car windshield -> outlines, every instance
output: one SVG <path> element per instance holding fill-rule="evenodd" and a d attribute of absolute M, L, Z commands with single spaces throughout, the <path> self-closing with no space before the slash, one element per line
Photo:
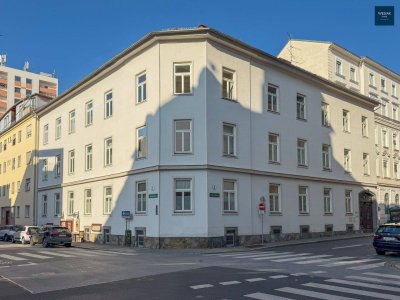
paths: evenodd
<path fill-rule="evenodd" d="M 17 231 L 23 231 L 24 230 L 24 226 L 17 226 L 15 229 L 15 231 L 19 232 Z"/>
<path fill-rule="evenodd" d="M 377 230 L 377 234 L 378 233 L 388 234 L 386 233 L 394 234 L 400 234 L 400 226 L 382 226 Z"/>
<path fill-rule="evenodd" d="M 51 229 L 53 233 L 63 234 L 67 234 L 68 232 L 68 228 L 64 227 L 54 227 Z"/>

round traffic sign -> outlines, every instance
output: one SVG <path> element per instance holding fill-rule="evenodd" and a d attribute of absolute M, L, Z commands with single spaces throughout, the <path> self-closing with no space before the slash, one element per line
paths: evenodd
<path fill-rule="evenodd" d="M 265 211 L 265 204 L 262 202 L 260 202 L 258 206 L 258 209 L 261 211 Z"/>

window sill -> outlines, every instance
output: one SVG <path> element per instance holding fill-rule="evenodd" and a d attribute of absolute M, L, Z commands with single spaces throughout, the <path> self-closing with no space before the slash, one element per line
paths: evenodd
<path fill-rule="evenodd" d="M 282 216 L 282 212 L 271 212 L 270 211 L 269 216 Z"/>
<path fill-rule="evenodd" d="M 381 89 L 381 93 L 386 94 L 384 95 L 388 95 L 388 92 L 384 90 Z"/>
<path fill-rule="evenodd" d="M 110 119 L 114 116 L 111 115 L 110 116 L 106 116 L 105 115 L 104 120 Z"/>
<path fill-rule="evenodd" d="M 192 92 L 182 93 L 178 93 L 174 92 L 173 95 L 176 96 L 193 96 L 193 93 Z"/>
<path fill-rule="evenodd" d="M 354 84 L 359 85 L 359 82 L 351 79 L 349 81 Z"/>
<path fill-rule="evenodd" d="M 85 128 L 92 126 L 93 126 L 93 123 L 89 123 L 91 124 L 85 124 Z"/>
<path fill-rule="evenodd" d="M 174 152 L 173 155 L 181 156 L 184 155 L 193 155 L 193 152 Z"/>
<path fill-rule="evenodd" d="M 363 174 L 363 176 L 368 177 L 370 177 L 370 174 Z"/>
<path fill-rule="evenodd" d="M 91 217 L 93 215 L 91 214 L 83 214 L 84 217 Z"/>
<path fill-rule="evenodd" d="M 278 111 L 268 110 L 267 108 L 267 112 L 277 115 L 280 115 L 280 112 Z"/>
<path fill-rule="evenodd" d="M 180 212 L 174 211 L 173 214 L 173 216 L 191 216 L 195 215 L 193 211 L 184 212 Z"/>
<path fill-rule="evenodd" d="M 348 130 L 343 130 L 343 133 L 350 134 L 352 133 Z"/>
<path fill-rule="evenodd" d="M 335 75 L 343 79 L 347 78 L 342 74 L 335 72 Z"/>
<path fill-rule="evenodd" d="M 332 169 L 330 168 L 324 168 L 322 169 L 323 171 L 332 172 Z"/>
<path fill-rule="evenodd" d="M 229 158 L 237 158 L 235 159 L 239 158 L 235 155 L 232 155 L 224 154 L 221 156 Z"/>
<path fill-rule="evenodd" d="M 328 124 L 321 124 L 322 127 L 326 128 L 330 128 L 332 127 Z"/>
<path fill-rule="evenodd" d="M 370 137 L 366 136 L 362 136 L 362 138 L 364 138 L 368 139 Z"/>
<path fill-rule="evenodd" d="M 298 121 L 307 122 L 307 119 L 303 118 L 296 117 L 296 118 Z"/>
<path fill-rule="evenodd" d="M 324 216 L 333 216 L 333 213 L 324 213 Z"/>
<path fill-rule="evenodd" d="M 308 216 L 311 214 L 309 212 L 301 213 L 300 211 L 299 216 Z"/>
<path fill-rule="evenodd" d="M 147 99 L 140 101 L 136 101 L 136 105 L 139 105 L 147 102 Z"/>
<path fill-rule="evenodd" d="M 308 165 L 297 165 L 298 168 L 308 169 Z"/>
<path fill-rule="evenodd" d="M 351 175 L 352 173 L 352 171 L 344 171 L 344 175 L 345 174 Z"/>
<path fill-rule="evenodd" d="M 238 211 L 225 211 L 224 210 L 223 215 L 237 215 L 235 216 L 239 215 Z"/>
<path fill-rule="evenodd" d="M 147 211 L 143 212 L 135 212 L 135 214 L 133 215 L 138 216 L 147 216 Z"/>
<path fill-rule="evenodd" d="M 227 98 L 223 97 L 220 98 L 223 100 L 225 100 L 230 102 L 239 103 L 238 100 L 234 99 Z"/>
<path fill-rule="evenodd" d="M 377 87 L 371 84 L 369 84 L 368 87 L 372 88 L 376 90 L 377 90 Z"/>
<path fill-rule="evenodd" d="M 276 165 L 281 165 L 281 163 L 276 161 L 268 161 L 269 164 Z"/>
<path fill-rule="evenodd" d="M 344 215 L 349 216 L 353 216 L 353 213 L 352 212 L 348 212 Z"/>

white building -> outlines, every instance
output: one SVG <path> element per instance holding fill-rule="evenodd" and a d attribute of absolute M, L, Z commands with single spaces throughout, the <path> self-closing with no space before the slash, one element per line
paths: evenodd
<path fill-rule="evenodd" d="M 38 224 L 64 222 L 76 232 L 83 232 L 86 240 L 110 243 L 122 243 L 126 226 L 131 230 L 136 244 L 151 247 L 200 247 L 259 242 L 262 230 L 267 239 L 284 239 L 335 234 L 359 230 L 359 195 L 366 191 L 376 192 L 374 127 L 368 126 L 362 130 L 361 117 L 373 124 L 376 101 L 317 76 L 214 30 L 201 26 L 196 28 L 151 33 L 105 64 L 40 111 L 38 195 Z M 261 197 L 266 199 L 266 210 L 262 229 L 258 206 Z M 134 217 L 126 223 L 121 211 L 130 211 Z M 50 199 L 41 210 L 41 199 Z"/>
<path fill-rule="evenodd" d="M 282 50 L 278 56 L 289 61 L 293 64 L 314 73 L 327 79 L 371 98 L 380 103 L 379 107 L 375 108 L 374 123 L 368 123 L 374 127 L 375 151 L 376 156 L 377 190 L 376 199 L 379 205 L 378 215 L 381 223 L 386 222 L 388 217 L 387 209 L 392 206 L 400 206 L 400 172 L 399 167 L 400 161 L 399 150 L 400 152 L 399 137 L 400 132 L 399 103 L 400 75 L 396 73 L 367 57 L 360 57 L 333 42 L 326 42 L 299 40 L 291 40 Z"/>

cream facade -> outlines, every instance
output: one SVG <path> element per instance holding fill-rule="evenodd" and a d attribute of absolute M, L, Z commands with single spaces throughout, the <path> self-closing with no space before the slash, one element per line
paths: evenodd
<path fill-rule="evenodd" d="M 400 128 L 399 109 L 399 100 L 400 76 L 394 72 L 367 57 L 360 57 L 334 43 L 313 41 L 293 40 L 287 43 L 278 56 L 301 68 L 305 69 L 349 89 L 362 94 L 378 102 L 379 106 L 375 108 L 374 122 L 369 125 L 374 127 L 375 151 L 376 156 L 377 190 L 376 199 L 379 205 L 378 212 L 380 222 L 384 222 L 388 219 L 387 208 L 400 205 L 399 147 L 399 132 Z"/>
<path fill-rule="evenodd" d="M 259 242 L 262 231 L 267 239 L 294 238 L 337 234 L 360 229 L 359 195 L 376 191 L 375 159 L 374 128 L 369 126 L 362 132 L 359 121 L 363 116 L 373 125 L 375 101 L 296 67 L 212 29 L 201 27 L 196 29 L 164 31 L 149 34 L 77 84 L 39 112 L 38 224 L 60 223 L 68 225 L 77 235 L 81 233 L 86 240 L 122 244 L 126 226 L 132 233 L 134 244 L 150 247 L 165 247 L 218 246 Z M 261 216 L 258 211 L 260 199 L 265 201 L 267 207 L 262 228 Z M 347 112 L 347 127 L 343 129 L 343 111 Z M 321 118 L 321 107 L 326 107 L 326 115 Z M 122 216 L 123 211 L 131 217 L 126 220 Z"/>

